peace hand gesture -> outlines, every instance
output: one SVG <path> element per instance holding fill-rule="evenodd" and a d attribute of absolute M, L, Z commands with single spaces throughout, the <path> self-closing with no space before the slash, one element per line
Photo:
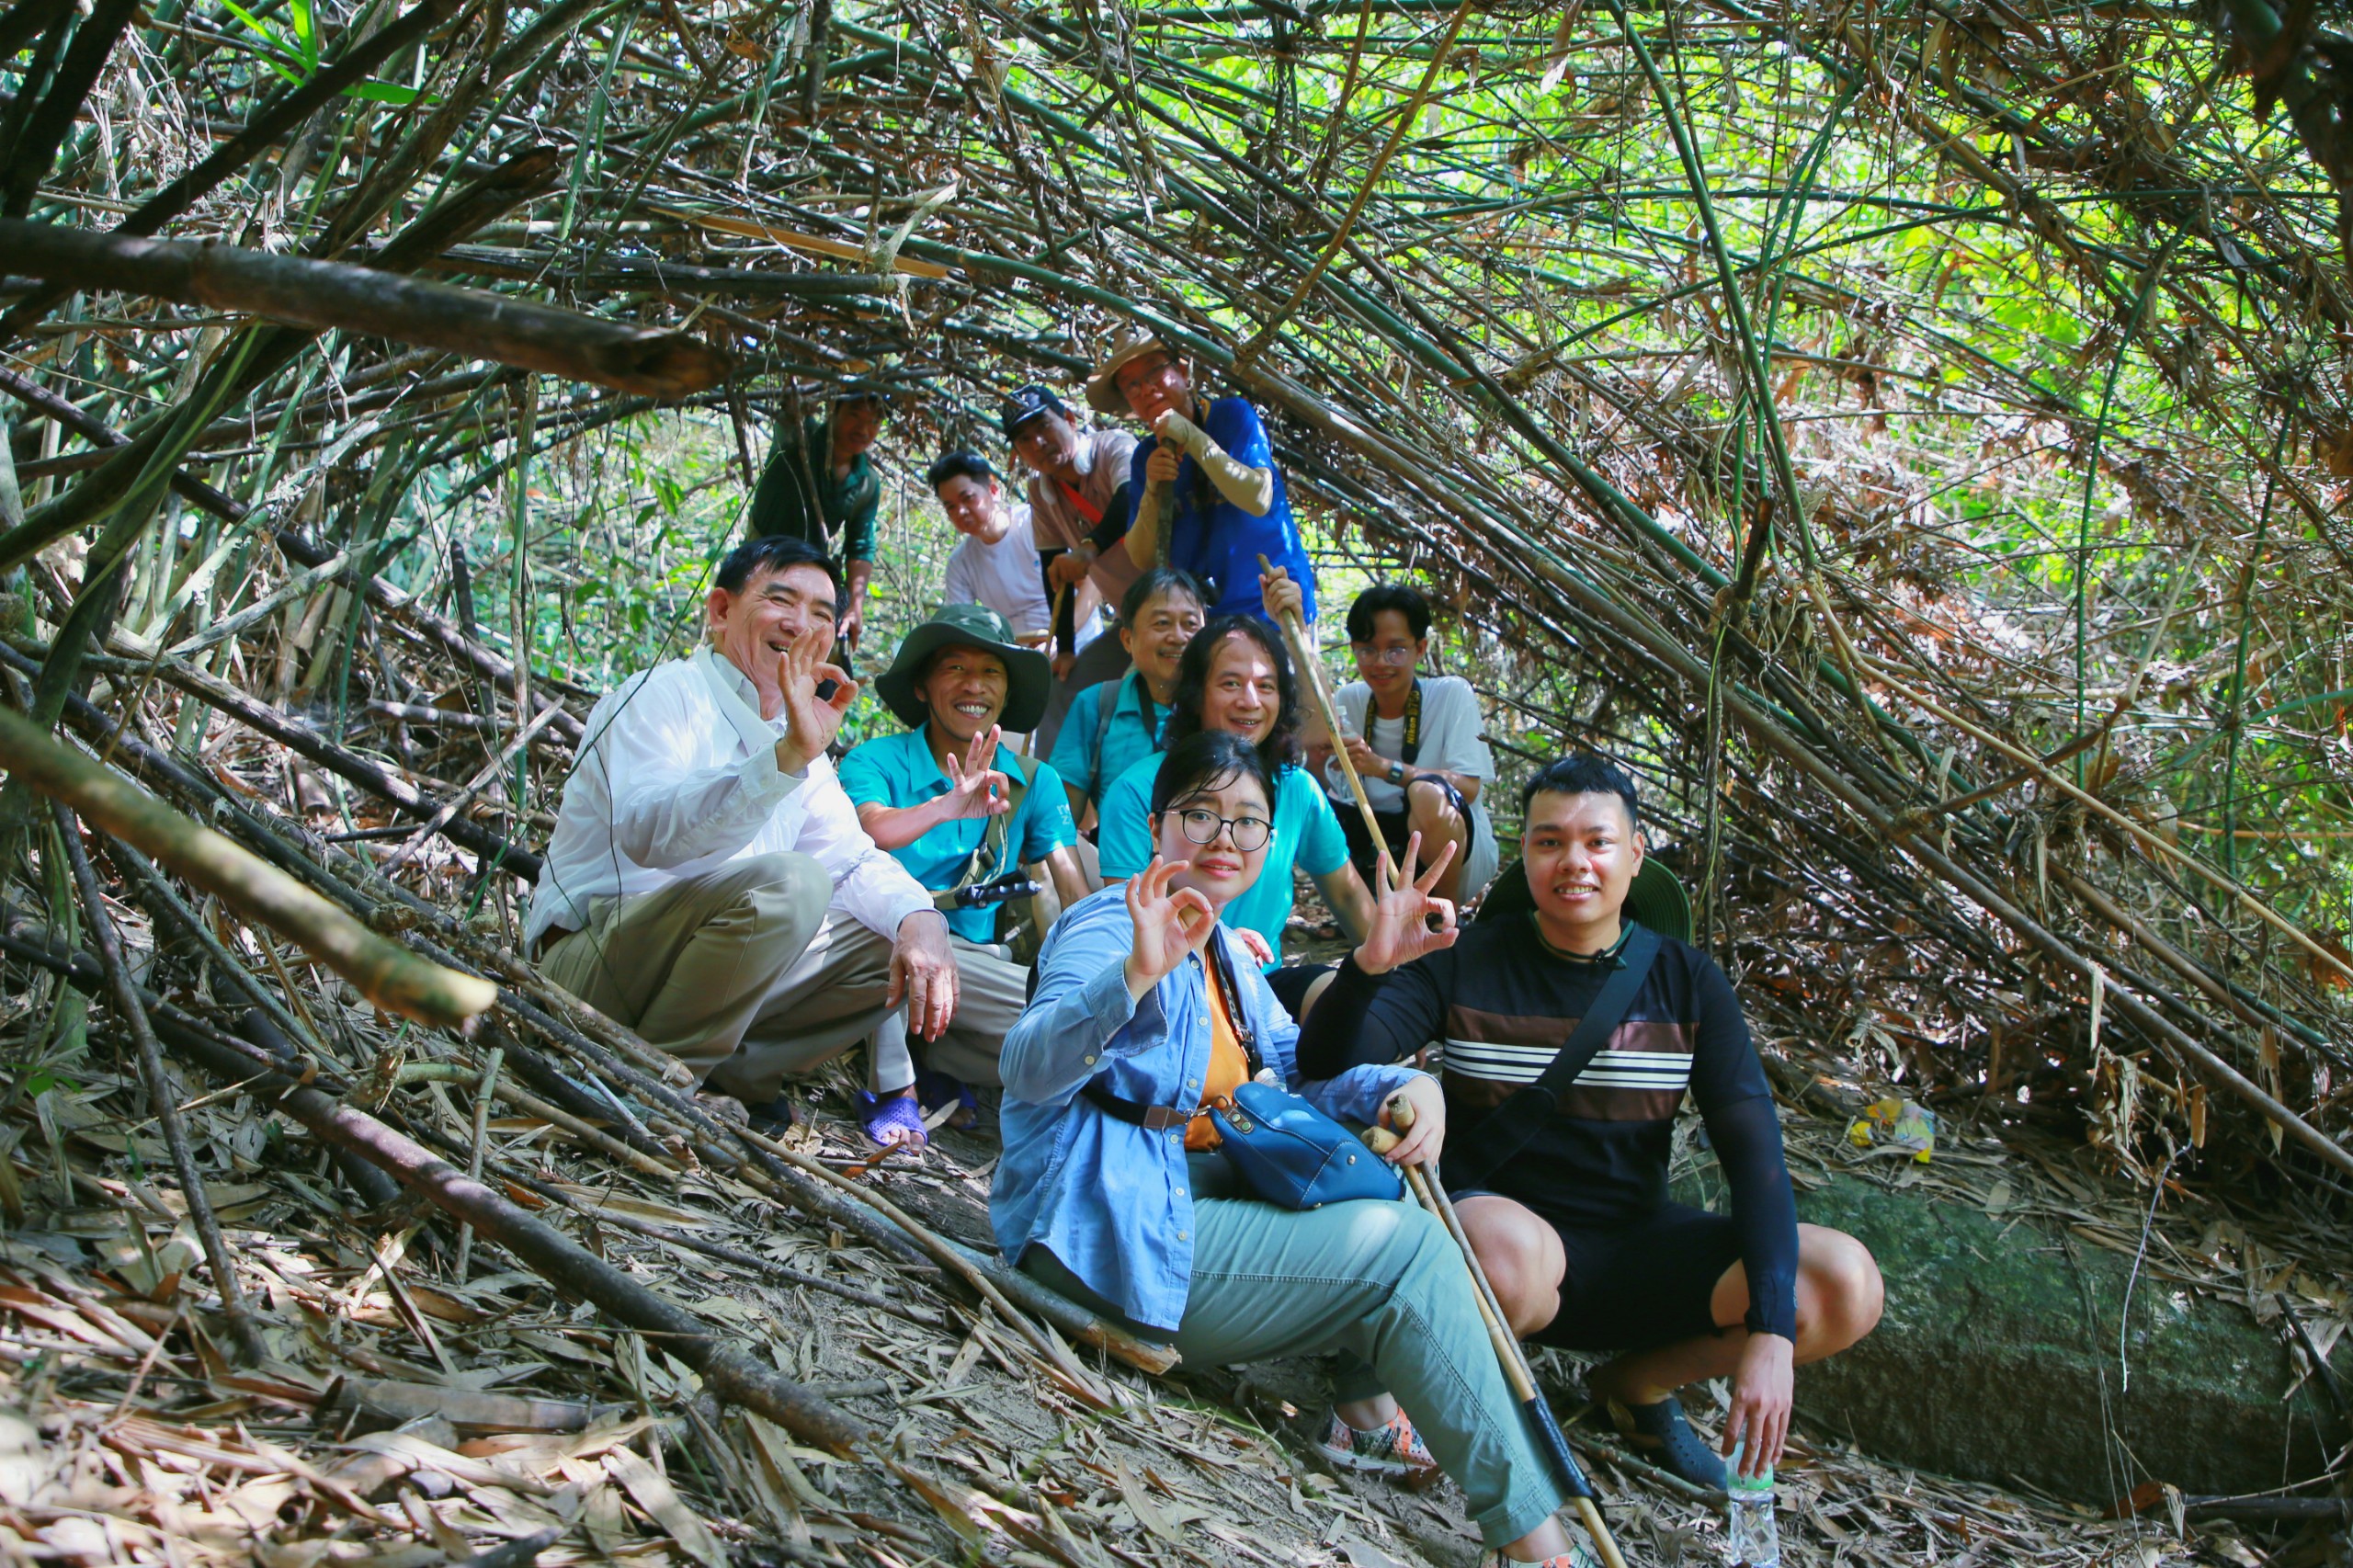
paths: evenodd
<path fill-rule="evenodd" d="M 1001 726 L 995 725 L 972 740 L 961 765 L 952 752 L 947 759 L 950 789 L 944 800 L 949 802 L 945 820 L 995 816 L 1011 810 L 1008 776 L 990 767 L 1001 740 Z"/>
<path fill-rule="evenodd" d="M 789 774 L 803 772 L 812 759 L 826 751 L 860 688 L 844 670 L 825 661 L 835 628 L 821 620 L 813 620 L 779 659 L 778 682 L 790 732 L 778 746 L 778 765 Z M 831 697 L 819 698 L 816 687 L 826 679 L 835 683 Z"/>
<path fill-rule="evenodd" d="M 1163 861 L 1156 854 L 1146 869 L 1125 883 L 1125 899 L 1134 927 L 1134 944 L 1124 968 L 1130 994 L 1139 1000 L 1188 956 L 1199 952 L 1210 939 L 1217 924 L 1217 913 L 1199 890 L 1188 888 L 1170 892 L 1169 882 L 1186 863 Z"/>
<path fill-rule="evenodd" d="M 1392 868 L 1385 846 L 1381 853 L 1381 884 L 1371 930 L 1353 956 L 1358 968 L 1368 975 L 1379 975 L 1435 950 L 1451 947 L 1459 937 L 1453 902 L 1431 896 L 1431 891 L 1453 858 L 1456 846 L 1450 841 L 1425 873 L 1415 876 L 1421 838 L 1417 831 L 1408 838 L 1403 872 L 1392 887 Z M 1430 929 L 1428 916 L 1438 916 L 1438 929 Z"/>

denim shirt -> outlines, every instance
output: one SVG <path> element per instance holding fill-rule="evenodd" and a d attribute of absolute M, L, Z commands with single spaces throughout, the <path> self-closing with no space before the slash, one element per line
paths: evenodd
<path fill-rule="evenodd" d="M 1181 1126 L 1158 1132 L 1112 1118 L 1078 1092 L 1099 1074 L 1112 1093 L 1145 1105 L 1197 1106 L 1211 1056 L 1207 969 L 1191 956 L 1138 1002 L 1129 993 L 1122 967 L 1134 944 L 1123 888 L 1108 888 L 1073 905 L 1054 926 L 1039 958 L 1035 997 L 1006 1039 L 1000 1061 L 1005 1090 L 1001 1119 L 1004 1151 L 992 1189 L 990 1217 L 1002 1255 L 1017 1264 L 1031 1244 L 1045 1245 L 1069 1270 L 1138 1324 L 1173 1330 L 1180 1324 L 1188 1295 L 1195 1225 Z M 1301 1084 L 1293 1055 L 1298 1030 L 1235 937 L 1221 925 L 1211 938 L 1225 945 L 1238 988 L 1240 1007 L 1266 1065 L 1328 1115 L 1371 1123 L 1389 1095 L 1421 1074 L 1407 1067 L 1362 1065 L 1324 1083 Z"/>

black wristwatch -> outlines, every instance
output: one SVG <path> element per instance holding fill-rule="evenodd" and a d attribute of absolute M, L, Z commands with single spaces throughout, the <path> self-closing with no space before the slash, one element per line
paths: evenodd
<path fill-rule="evenodd" d="M 1402 788 L 1406 782 L 1404 766 L 1402 762 L 1392 760 L 1388 767 L 1388 779 L 1394 786 Z"/>

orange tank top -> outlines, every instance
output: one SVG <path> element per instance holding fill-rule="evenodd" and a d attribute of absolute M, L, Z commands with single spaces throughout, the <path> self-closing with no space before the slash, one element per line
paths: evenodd
<path fill-rule="evenodd" d="M 1247 1060 L 1229 1015 L 1222 988 L 1211 973 L 1207 985 L 1211 1027 L 1211 1060 L 1203 1083 L 1202 1107 L 1231 1095 L 1248 1076 Z M 1187 1151 L 1207 1151 L 1222 1146 L 1222 1137 L 1212 1118 L 1203 1108 L 1188 1120 L 1184 1144 Z"/>

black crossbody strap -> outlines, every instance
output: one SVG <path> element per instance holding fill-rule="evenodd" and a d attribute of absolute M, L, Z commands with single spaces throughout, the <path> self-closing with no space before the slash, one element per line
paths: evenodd
<path fill-rule="evenodd" d="M 1535 1082 L 1520 1089 L 1474 1126 L 1449 1136 L 1442 1160 L 1444 1178 L 1451 1187 L 1477 1187 L 1522 1148 L 1564 1104 L 1571 1086 L 1621 1024 L 1643 984 L 1663 944 L 1658 933 L 1631 921 L 1617 971 L 1607 981 L 1563 1047 Z"/>

